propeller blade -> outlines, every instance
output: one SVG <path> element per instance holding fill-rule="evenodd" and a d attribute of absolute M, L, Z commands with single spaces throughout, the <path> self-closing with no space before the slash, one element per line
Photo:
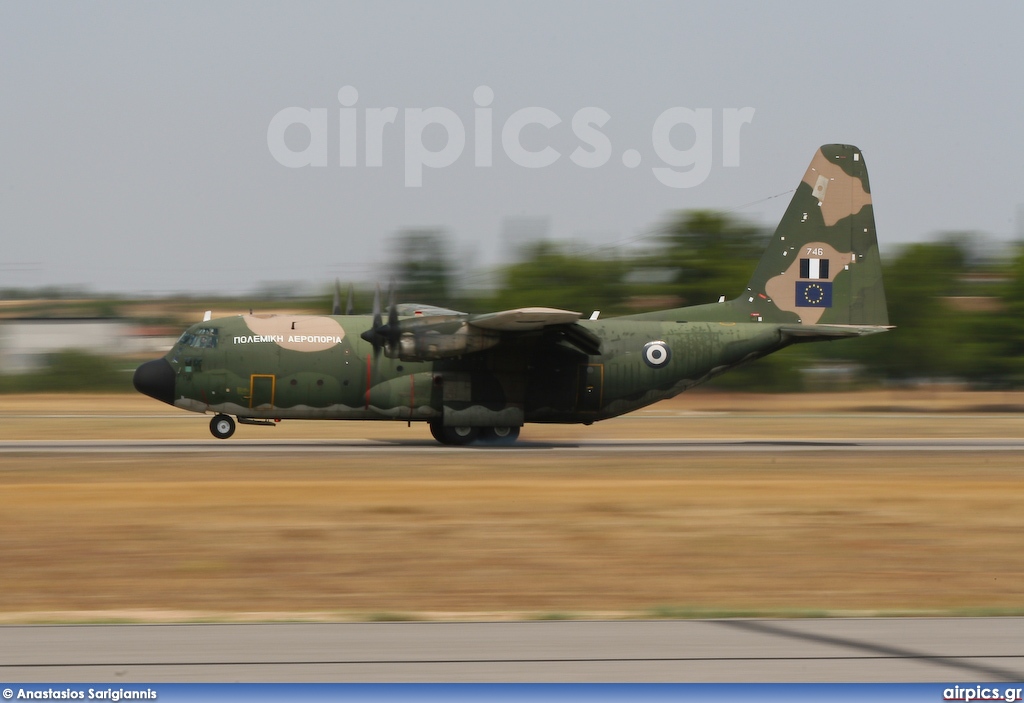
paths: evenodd
<path fill-rule="evenodd" d="M 400 340 L 400 330 L 397 310 L 394 280 L 392 280 L 389 287 L 389 304 L 388 323 L 384 334 L 388 348 L 392 351 L 396 349 Z"/>
<path fill-rule="evenodd" d="M 388 303 L 389 315 L 388 322 L 389 326 L 397 326 L 398 318 L 396 302 L 396 296 L 393 281 L 389 290 L 389 299 Z"/>
<path fill-rule="evenodd" d="M 373 304 L 373 320 L 372 324 L 374 331 L 382 325 L 381 307 L 381 295 L 380 286 L 378 282 L 376 289 Z"/>
<path fill-rule="evenodd" d="M 368 342 L 373 346 L 374 352 L 374 361 L 378 358 L 383 344 L 386 340 L 382 337 L 381 330 L 382 325 L 381 302 L 381 294 L 379 282 L 376 287 L 373 305 L 373 318 L 371 328 L 361 333 L 361 338 Z"/>
<path fill-rule="evenodd" d="M 347 301 L 346 303 L 345 314 L 350 316 L 354 314 L 354 286 L 350 283 L 348 290 Z"/>
<path fill-rule="evenodd" d="M 340 283 L 336 278 L 333 300 L 332 311 L 331 315 L 341 315 L 340 300 Z"/>

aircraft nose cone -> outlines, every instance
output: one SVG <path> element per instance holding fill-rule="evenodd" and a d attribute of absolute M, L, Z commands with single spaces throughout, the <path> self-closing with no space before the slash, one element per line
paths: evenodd
<path fill-rule="evenodd" d="M 133 383 L 136 390 L 153 398 L 172 405 L 175 398 L 175 373 L 173 368 L 166 359 L 161 359 L 147 362 L 138 367 L 133 378 Z"/>

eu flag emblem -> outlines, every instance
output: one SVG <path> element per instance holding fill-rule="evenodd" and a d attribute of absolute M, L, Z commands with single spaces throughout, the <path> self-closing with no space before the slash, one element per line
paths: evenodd
<path fill-rule="evenodd" d="M 795 298 L 796 307 L 809 307 L 828 308 L 832 307 L 832 283 L 827 281 L 796 281 Z"/>

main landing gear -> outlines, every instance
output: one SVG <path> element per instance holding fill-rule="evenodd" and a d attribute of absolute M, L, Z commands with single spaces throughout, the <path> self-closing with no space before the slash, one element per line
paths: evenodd
<path fill-rule="evenodd" d="M 520 427 L 487 427 L 445 426 L 439 422 L 431 422 L 429 426 L 432 435 L 439 443 L 455 446 L 465 446 L 476 442 L 493 445 L 509 445 L 515 442 L 520 433 Z"/>
<path fill-rule="evenodd" d="M 210 430 L 214 437 L 221 439 L 228 439 L 234 434 L 236 427 L 235 421 L 229 415 L 223 414 L 217 414 L 212 419 L 210 423 Z"/>

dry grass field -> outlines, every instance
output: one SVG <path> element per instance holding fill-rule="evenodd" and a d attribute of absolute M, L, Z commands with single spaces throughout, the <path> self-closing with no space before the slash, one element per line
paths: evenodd
<path fill-rule="evenodd" d="M 427 444 L 420 453 L 392 453 L 375 448 L 353 453 L 156 453 L 0 454 L 0 622 L 159 620 L 614 617 L 702 616 L 715 614 L 1024 613 L 1024 453 L 848 452 L 629 454 L 586 455 L 544 450 L 508 454 L 497 450 L 433 453 Z M 526 427 L 523 439 L 759 437 L 1020 437 L 1024 416 L 1007 411 L 1024 405 L 1021 394 L 965 394 L 937 391 L 924 394 L 889 393 L 773 396 L 690 394 L 627 418 L 585 427 Z M 0 396 L 0 439 L 207 438 L 206 419 L 133 396 Z M 426 428 L 388 423 L 293 423 L 272 429 L 240 427 L 237 437 L 251 439 L 292 437 L 426 439 Z"/>

